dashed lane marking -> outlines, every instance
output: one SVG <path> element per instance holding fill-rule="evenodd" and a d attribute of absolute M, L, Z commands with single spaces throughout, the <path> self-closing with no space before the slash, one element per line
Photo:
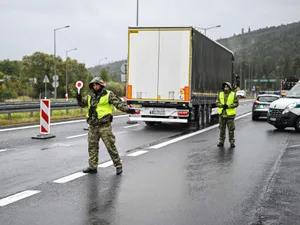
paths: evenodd
<path fill-rule="evenodd" d="M 37 194 L 41 192 L 42 191 L 34 190 L 27 190 L 22 192 L 21 192 L 7 197 L 2 199 L 0 199 L 0 207 L 2 207 L 12 203 L 16 202 L 20 200 L 31 196 Z"/>
<path fill-rule="evenodd" d="M 137 151 L 129 154 L 126 156 L 130 156 L 135 157 L 148 152 L 149 151 L 143 150 L 139 150 L 141 151 Z"/>
<path fill-rule="evenodd" d="M 70 181 L 74 180 L 78 178 L 86 175 L 87 174 L 82 172 L 79 172 L 72 174 L 59 179 L 52 181 L 55 183 L 66 183 Z"/>

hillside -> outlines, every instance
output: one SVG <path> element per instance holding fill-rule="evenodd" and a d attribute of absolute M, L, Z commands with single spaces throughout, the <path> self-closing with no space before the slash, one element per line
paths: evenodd
<path fill-rule="evenodd" d="M 234 52 L 236 60 L 235 65 L 235 73 L 241 76 L 241 80 L 244 86 L 244 79 L 264 78 L 262 79 L 280 78 L 293 75 L 300 76 L 300 22 L 290 24 L 268 27 L 251 31 L 249 27 L 245 33 L 243 28 L 240 34 L 231 36 L 233 37 L 216 40 L 221 44 L 232 50 Z M 120 60 L 120 61 L 101 66 L 109 68 L 110 73 L 117 77 L 120 81 L 120 67 L 127 60 Z M 100 67 L 99 66 L 92 68 L 88 70 L 94 75 L 99 74 Z"/>
<path fill-rule="evenodd" d="M 121 61 L 116 61 L 111 63 L 100 65 L 102 66 L 97 66 L 90 68 L 88 68 L 88 71 L 94 76 L 98 76 L 102 68 L 103 70 L 103 68 L 108 70 L 110 75 L 114 77 L 116 81 L 121 81 L 121 71 L 120 69 L 123 63 L 127 62 L 127 60 L 119 60 Z"/>

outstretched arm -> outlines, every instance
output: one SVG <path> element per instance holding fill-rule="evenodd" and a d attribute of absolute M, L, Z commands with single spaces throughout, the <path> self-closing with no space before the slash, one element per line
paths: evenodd
<path fill-rule="evenodd" d="M 112 92 L 110 92 L 109 97 L 109 103 L 113 105 L 119 110 L 124 112 L 128 112 L 129 108 L 130 109 L 128 105 L 127 105 L 117 96 Z"/>

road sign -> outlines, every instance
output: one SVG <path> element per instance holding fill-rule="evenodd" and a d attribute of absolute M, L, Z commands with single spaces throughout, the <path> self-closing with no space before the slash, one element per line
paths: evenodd
<path fill-rule="evenodd" d="M 49 80 L 47 75 L 45 75 L 43 82 L 44 83 L 49 83 Z"/>
<path fill-rule="evenodd" d="M 78 95 L 80 92 L 80 90 L 83 86 L 83 82 L 81 81 L 77 81 L 76 84 L 76 86 L 78 90 Z"/>
<path fill-rule="evenodd" d="M 123 63 L 120 69 L 123 74 L 126 74 L 127 70 L 126 72 L 127 68 L 127 63 Z"/>
<path fill-rule="evenodd" d="M 56 88 L 59 86 L 59 82 L 57 80 L 55 83 L 55 80 L 52 84 L 53 87 Z"/>
<path fill-rule="evenodd" d="M 56 75 L 54 75 L 53 78 L 54 82 L 55 80 L 58 81 L 59 79 L 60 78 Z"/>
<path fill-rule="evenodd" d="M 126 80 L 126 75 L 125 74 L 121 74 L 121 82 L 125 82 Z"/>

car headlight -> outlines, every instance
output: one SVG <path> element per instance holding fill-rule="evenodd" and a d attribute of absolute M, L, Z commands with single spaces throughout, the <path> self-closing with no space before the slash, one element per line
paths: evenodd
<path fill-rule="evenodd" d="M 287 113 L 292 110 L 292 109 L 296 107 L 297 104 L 296 103 L 292 103 L 290 104 L 286 107 L 282 113 L 283 114 Z"/>

